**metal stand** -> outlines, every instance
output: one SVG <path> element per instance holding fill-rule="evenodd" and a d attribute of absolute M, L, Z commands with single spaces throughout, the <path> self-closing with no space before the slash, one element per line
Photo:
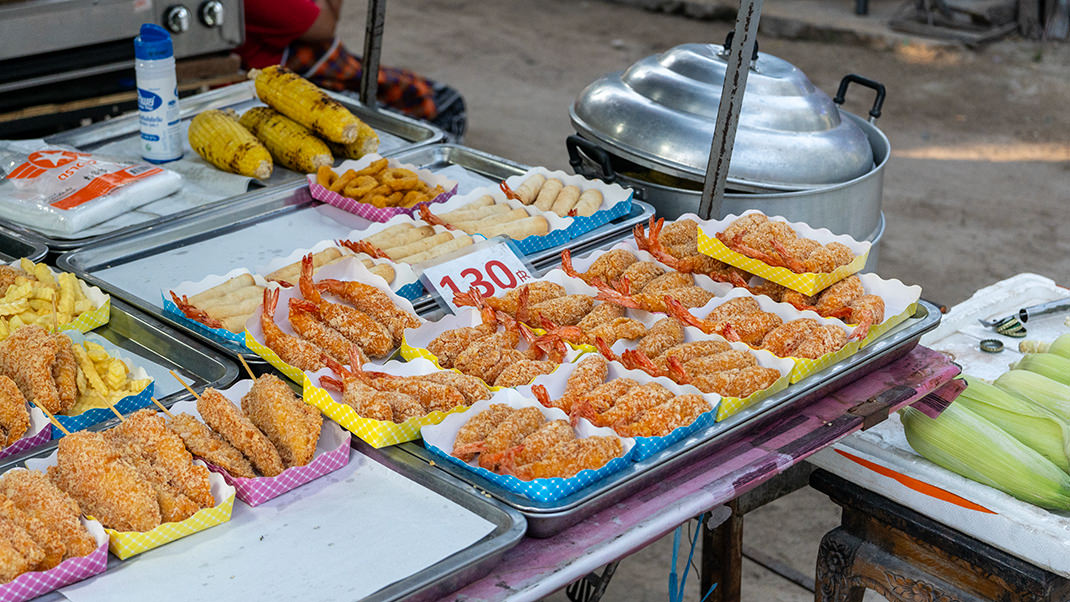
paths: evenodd
<path fill-rule="evenodd" d="M 573 602 L 598 602 L 602 597 L 609 583 L 619 564 L 619 560 L 606 565 L 601 575 L 591 572 L 582 579 L 567 586 L 565 595 Z"/>
<path fill-rule="evenodd" d="M 359 93 L 360 102 L 367 107 L 373 109 L 377 108 L 377 88 L 385 18 L 386 0 L 368 0 L 368 4 L 362 63 L 362 70 Z"/>

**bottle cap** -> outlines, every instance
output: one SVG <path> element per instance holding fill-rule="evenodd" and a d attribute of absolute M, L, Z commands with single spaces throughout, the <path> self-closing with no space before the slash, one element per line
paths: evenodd
<path fill-rule="evenodd" d="M 171 37 L 167 30 L 156 24 L 147 23 L 141 25 L 139 34 L 134 40 L 135 55 L 137 59 L 144 60 L 166 59 L 173 56 L 173 46 Z"/>

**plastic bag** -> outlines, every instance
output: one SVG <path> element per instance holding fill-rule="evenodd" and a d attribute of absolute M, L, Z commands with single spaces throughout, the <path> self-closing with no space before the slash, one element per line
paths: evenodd
<path fill-rule="evenodd" d="M 31 141 L 0 141 L 0 213 L 0 217 L 49 233 L 72 234 L 173 193 L 181 187 L 182 179 L 178 174 L 148 163 L 112 160 L 64 147 L 48 145 L 39 140 Z"/>

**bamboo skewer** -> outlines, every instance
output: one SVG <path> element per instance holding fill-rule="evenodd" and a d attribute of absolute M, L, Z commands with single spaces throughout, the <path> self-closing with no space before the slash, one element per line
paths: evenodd
<path fill-rule="evenodd" d="M 172 370 L 169 370 L 170 374 L 188 391 L 193 395 L 195 399 L 200 400 L 200 396 L 182 379 Z"/>
<path fill-rule="evenodd" d="M 108 404 L 109 409 L 119 418 L 120 422 L 124 422 L 125 420 L 122 415 L 115 407 L 114 403 L 113 403 L 109 401 Z"/>
<path fill-rule="evenodd" d="M 244 356 L 238 355 L 239 360 L 252 379 L 255 381 L 257 377 L 256 376 L 251 369 L 251 368 L 244 359 Z"/>
<path fill-rule="evenodd" d="M 158 407 L 168 416 L 173 419 L 174 415 L 160 402 L 154 397 L 150 397 L 153 403 Z"/>
<path fill-rule="evenodd" d="M 66 435 L 71 435 L 70 431 L 63 426 L 55 417 L 54 415 L 41 405 L 33 402 L 30 402 L 36 407 L 42 411 L 50 421 L 53 424 Z"/>

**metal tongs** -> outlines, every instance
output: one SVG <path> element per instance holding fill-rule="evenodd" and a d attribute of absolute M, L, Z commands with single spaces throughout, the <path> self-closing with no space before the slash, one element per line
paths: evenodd
<path fill-rule="evenodd" d="M 994 328 L 1000 334 L 1017 338 L 1023 338 L 1026 334 L 1025 323 L 1032 317 L 1070 309 L 1070 299 L 1060 299 L 1020 309 L 1017 313 L 1004 318 L 987 320 L 978 319 L 983 326 Z"/>

